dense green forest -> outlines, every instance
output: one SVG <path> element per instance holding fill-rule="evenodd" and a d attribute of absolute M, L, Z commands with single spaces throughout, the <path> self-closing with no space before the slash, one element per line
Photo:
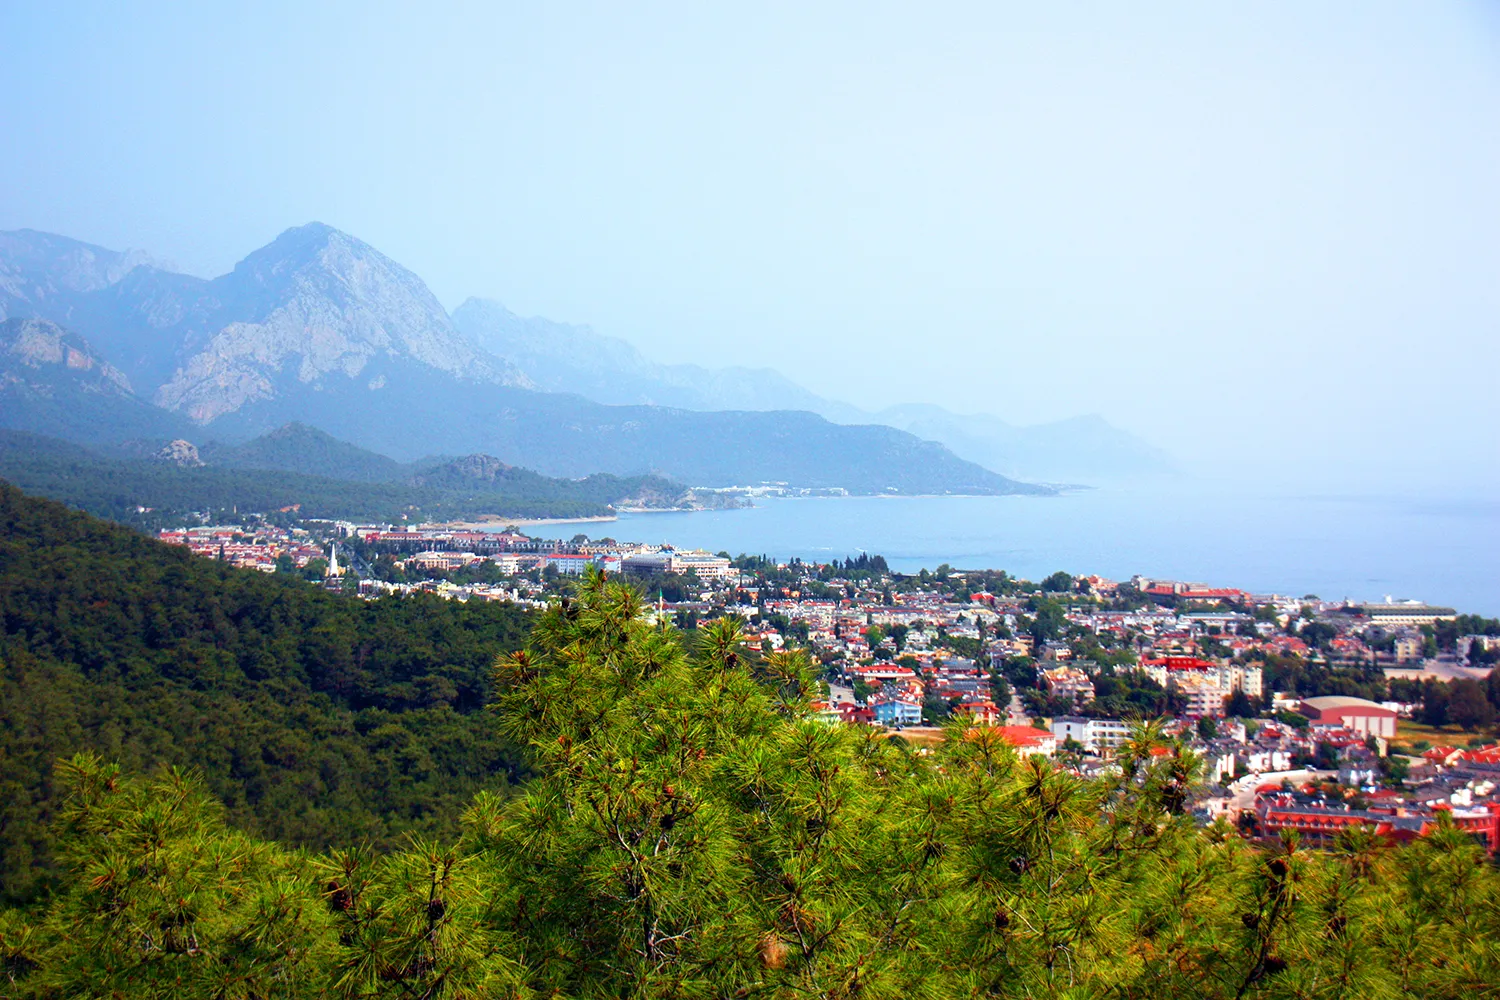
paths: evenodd
<path fill-rule="evenodd" d="M 357 843 L 312 855 L 244 834 L 194 776 L 173 770 L 140 777 L 87 754 L 58 767 L 61 804 L 52 829 L 65 875 L 55 894 L 27 909 L 0 914 L 0 954 L 12 996 L 230 997 L 795 998 L 1464 998 L 1493 996 L 1500 979 L 1500 878 L 1473 839 L 1446 825 L 1413 844 L 1394 848 L 1362 828 L 1344 832 L 1328 849 L 1310 849 L 1292 837 L 1257 846 L 1222 824 L 1201 829 L 1185 810 L 1201 761 L 1148 723 L 1121 750 L 1118 776 L 1085 781 L 1038 757 L 1019 759 L 992 729 L 951 724 L 946 740 L 925 754 L 862 727 L 829 726 L 810 717 L 817 686 L 803 653 L 747 654 L 731 619 L 684 634 L 645 622 L 640 592 L 594 577 L 540 619 L 526 647 L 496 662 L 492 728 L 527 753 L 532 776 L 517 795 L 476 794 L 457 837 L 429 836 L 387 853 Z"/>
<path fill-rule="evenodd" d="M 48 826 L 57 805 L 52 763 L 81 750 L 93 750 L 131 770 L 146 772 L 161 764 L 191 766 L 201 771 L 205 788 L 224 803 L 230 823 L 257 835 L 309 846 L 364 840 L 391 846 L 406 831 L 453 834 L 459 812 L 478 789 L 502 787 L 516 773 L 517 759 L 482 709 L 491 696 L 489 667 L 494 657 L 524 640 L 527 617 L 516 608 L 483 602 L 459 603 L 423 596 L 366 602 L 336 595 L 291 577 L 230 568 L 0 484 L 0 895 L 14 902 L 45 887 L 51 870 Z"/>
<path fill-rule="evenodd" d="M 248 441 L 233 445 L 207 441 L 198 449 L 202 460 L 209 465 L 274 470 L 299 473 L 346 481 L 375 482 L 395 482 L 407 477 L 410 468 L 389 457 L 340 440 L 314 427 L 297 422 L 291 422 Z"/>
<path fill-rule="evenodd" d="M 683 487 L 653 476 L 619 477 L 601 473 L 578 480 L 552 479 L 528 470 L 509 467 L 490 479 L 467 479 L 450 467 L 457 463 L 432 463 L 415 472 L 411 481 L 375 482 L 336 479 L 283 470 L 216 466 L 187 467 L 146 459 L 111 459 L 70 443 L 20 431 L 0 430 L 0 476 L 24 489 L 113 520 L 150 527 L 180 522 L 190 512 L 254 511 L 268 513 L 298 504 L 301 517 L 396 522 L 407 516 L 425 520 L 463 519 L 492 515 L 515 517 L 583 517 L 609 514 L 609 504 L 645 494 L 664 501 L 683 493 Z"/>

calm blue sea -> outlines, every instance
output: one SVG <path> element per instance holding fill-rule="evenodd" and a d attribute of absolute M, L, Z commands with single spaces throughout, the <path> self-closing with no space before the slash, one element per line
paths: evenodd
<path fill-rule="evenodd" d="M 997 568 L 1035 580 L 1055 570 L 1125 579 L 1134 574 L 1197 581 L 1264 592 L 1366 600 L 1390 596 L 1414 598 L 1487 615 L 1500 615 L 1500 499 L 1449 500 L 1318 496 L 1267 496 L 1240 489 L 1155 484 L 1141 487 L 1087 490 L 1058 497 L 942 497 L 761 500 L 755 508 L 735 511 L 625 515 L 612 525 L 556 526 L 551 534 L 566 538 L 581 529 L 593 535 L 702 548 L 819 560 L 866 552 L 883 554 L 897 570 L 912 571 L 946 562 L 957 568 Z"/>

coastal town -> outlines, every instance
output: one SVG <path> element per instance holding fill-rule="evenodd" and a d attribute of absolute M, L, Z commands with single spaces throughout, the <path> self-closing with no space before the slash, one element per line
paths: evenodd
<path fill-rule="evenodd" d="M 879 555 L 813 563 L 575 536 L 568 540 L 530 537 L 514 526 L 489 531 L 471 526 L 397 526 L 307 521 L 288 526 L 248 517 L 244 523 L 162 531 L 159 537 L 205 556 L 265 572 L 295 573 L 363 598 L 428 593 L 459 601 L 503 601 L 542 609 L 589 569 L 634 579 L 649 598 L 650 615 L 686 630 L 729 615 L 741 620 L 746 647 L 764 652 L 805 647 L 821 669 L 824 692 L 813 709 L 831 725 L 873 725 L 922 749 L 957 724 L 992 726 L 1022 754 L 1041 754 L 1083 775 L 1109 774 L 1123 746 L 1151 737 L 1155 754 L 1190 753 L 1201 763 L 1203 779 L 1192 806 L 1202 822 L 1228 822 L 1249 835 L 1270 836 L 1291 828 L 1311 843 L 1326 842 L 1347 826 L 1366 825 L 1392 840 L 1410 839 L 1452 823 L 1500 856 L 1500 751 L 1493 737 L 1500 692 L 1500 622 L 1394 598 L 1358 604 L 1135 576 L 1125 582 L 1058 572 L 1039 582 L 1016 579 L 999 570 L 892 572 Z"/>

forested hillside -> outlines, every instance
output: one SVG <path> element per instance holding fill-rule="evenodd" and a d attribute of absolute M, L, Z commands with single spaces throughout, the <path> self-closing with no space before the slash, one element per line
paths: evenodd
<path fill-rule="evenodd" d="M 59 767 L 66 800 L 54 828 L 67 873 L 54 897 L 30 910 L 0 913 L 0 958 L 14 996 L 544 998 L 1122 998 L 1473 998 L 1494 996 L 1500 977 L 1500 877 L 1472 838 L 1447 825 L 1401 848 L 1356 827 L 1319 850 L 1289 839 L 1253 844 L 1223 824 L 1200 829 L 1185 809 L 1201 760 L 1152 724 L 1140 727 L 1120 750 L 1118 775 L 1086 781 L 1039 757 L 1020 760 L 993 728 L 955 724 L 928 756 L 864 727 L 830 726 L 811 715 L 815 678 L 803 653 L 748 654 L 731 619 L 700 630 L 688 645 L 677 631 L 647 623 L 640 594 L 597 577 L 541 618 L 528 647 L 497 662 L 495 729 L 528 750 L 533 775 L 520 796 L 476 795 L 459 838 L 427 838 L 391 854 L 368 850 L 350 836 L 343 847 L 315 857 L 246 836 L 188 774 L 142 780 L 87 755 Z"/>
<path fill-rule="evenodd" d="M 0 476 L 24 489 L 110 519 L 148 527 L 180 522 L 189 512 L 250 511 L 269 513 L 295 505 L 301 517 L 397 522 L 407 515 L 430 520 L 476 518 L 488 515 L 519 518 L 600 516 L 610 513 L 610 503 L 647 500 L 654 506 L 670 506 L 684 496 L 686 488 L 655 476 L 619 477 L 601 473 L 578 480 L 554 479 L 523 469 L 503 466 L 503 474 L 483 478 L 446 474 L 447 465 L 433 462 L 410 480 L 379 482 L 344 480 L 275 469 L 179 465 L 145 459 L 119 459 L 105 456 L 68 442 L 19 431 L 0 430 Z"/>
<path fill-rule="evenodd" d="M 56 759 L 93 749 L 134 772 L 150 772 L 164 764 L 201 768 L 207 790 L 224 802 L 230 823 L 260 836 L 311 846 L 366 840 L 391 846 L 403 831 L 452 834 L 459 811 L 479 789 L 501 787 L 516 763 L 483 708 L 490 696 L 489 663 L 525 638 L 526 616 L 508 605 L 417 597 L 366 602 L 325 592 L 299 580 L 226 567 L 0 484 L 0 886 L 8 900 L 27 898 L 50 873 L 47 824 L 56 804 L 51 772 Z"/>

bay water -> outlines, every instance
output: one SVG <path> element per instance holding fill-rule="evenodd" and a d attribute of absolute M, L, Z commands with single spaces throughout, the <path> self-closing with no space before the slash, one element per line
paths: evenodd
<path fill-rule="evenodd" d="M 543 536 L 570 537 L 578 531 L 625 540 L 817 561 L 867 553 L 882 554 L 896 571 L 912 572 L 946 563 L 955 568 L 990 568 L 1037 580 L 1058 569 L 1124 580 L 1134 574 L 1293 595 L 1315 594 L 1325 599 L 1382 600 L 1388 595 L 1455 607 L 1464 612 L 1500 615 L 1500 499 L 1273 494 L 1242 487 L 1159 481 L 1144 485 L 1083 490 L 1052 497 L 869 497 L 756 500 L 754 508 L 722 511 L 623 514 L 614 522 L 532 529 Z"/>

